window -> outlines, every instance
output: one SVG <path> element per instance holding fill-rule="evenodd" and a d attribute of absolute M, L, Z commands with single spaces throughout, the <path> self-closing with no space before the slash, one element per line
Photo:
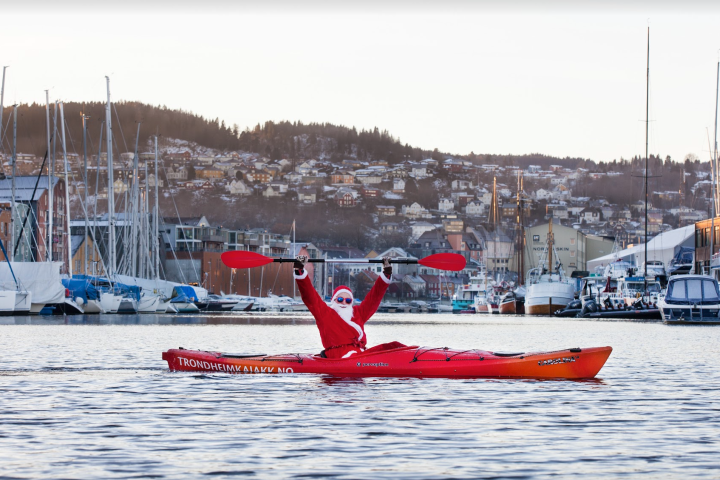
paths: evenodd
<path fill-rule="evenodd" d="M 570 241 L 570 245 L 575 245 L 576 241 L 576 239 L 575 238 L 571 238 Z"/>
<path fill-rule="evenodd" d="M 687 280 L 687 298 L 690 300 L 702 300 L 701 284 L 701 280 L 697 279 Z"/>
<path fill-rule="evenodd" d="M 714 303 L 720 302 L 720 297 L 717 290 L 715 282 L 708 280 L 703 280 L 703 301 L 710 301 Z"/>
<path fill-rule="evenodd" d="M 575 257 L 576 253 L 576 251 L 575 250 L 571 250 L 570 253 L 570 257 Z"/>
<path fill-rule="evenodd" d="M 533 235 L 533 241 L 535 242 L 539 242 L 540 240 L 540 235 Z"/>

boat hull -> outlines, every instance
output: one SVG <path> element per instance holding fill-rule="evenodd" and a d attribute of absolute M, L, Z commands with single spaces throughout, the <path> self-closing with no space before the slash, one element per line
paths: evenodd
<path fill-rule="evenodd" d="M 502 314 L 516 314 L 516 305 L 515 298 L 511 300 L 500 303 L 499 308 L 499 313 Z"/>
<path fill-rule="evenodd" d="M 532 285 L 528 287 L 525 299 L 525 314 L 530 315 L 552 315 L 555 311 L 565 308 L 574 298 L 574 289 L 570 284 L 559 282 L 545 282 Z"/>
<path fill-rule="evenodd" d="M 525 315 L 553 315 L 556 311 L 564 309 L 568 304 L 562 304 L 550 303 L 546 304 L 528 305 L 526 302 L 525 307 Z"/>
<path fill-rule="evenodd" d="M 295 354 L 271 356 L 257 355 L 236 355 L 184 349 L 171 349 L 161 355 L 172 371 L 201 371 L 235 373 L 256 373 L 273 374 L 298 373 L 327 374 L 346 377 L 395 377 L 494 378 L 575 379 L 595 378 L 612 351 L 612 347 L 579 348 L 539 353 L 516 353 L 506 354 L 477 350 L 466 351 L 412 346 L 370 353 L 357 354 L 345 359 L 329 359 L 309 354 Z"/>

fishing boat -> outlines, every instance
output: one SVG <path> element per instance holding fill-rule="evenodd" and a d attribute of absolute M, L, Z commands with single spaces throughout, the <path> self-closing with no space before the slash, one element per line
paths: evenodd
<path fill-rule="evenodd" d="M 503 314 L 517 314 L 516 305 L 516 295 L 512 290 L 507 292 L 500 297 L 498 309 L 498 313 Z"/>
<path fill-rule="evenodd" d="M 539 267 L 529 270 L 526 280 L 525 313 L 529 315 L 551 315 L 556 311 L 564 308 L 574 299 L 575 289 L 574 285 L 564 273 L 561 263 L 556 266 L 553 263 L 554 242 L 552 231 L 552 218 L 550 218 L 549 228 L 546 246 L 539 263 Z"/>
<path fill-rule="evenodd" d="M 488 273 L 484 264 L 481 264 L 476 272 L 469 279 L 469 283 L 459 286 L 453 297 L 452 308 L 453 306 L 453 314 L 463 310 L 475 309 L 475 298 L 477 295 L 486 296 L 488 285 Z"/>
<path fill-rule="evenodd" d="M 171 371 L 201 371 L 219 373 L 293 374 L 301 373 L 322 374 L 347 377 L 395 377 L 492 378 L 573 379 L 588 379 L 596 376 L 612 352 L 612 347 L 574 348 L 549 352 L 529 353 L 507 353 L 478 350 L 460 350 L 411 346 L 403 346 L 386 350 L 377 350 L 379 346 L 347 358 L 331 359 L 312 354 L 261 355 L 249 354 L 233 354 L 183 349 L 173 349 L 163 352 L 162 356 Z"/>

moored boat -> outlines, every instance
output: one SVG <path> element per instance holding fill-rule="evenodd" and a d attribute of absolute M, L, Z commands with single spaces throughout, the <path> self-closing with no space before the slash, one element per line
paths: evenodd
<path fill-rule="evenodd" d="M 669 280 L 666 295 L 660 298 L 658 304 L 664 323 L 683 325 L 693 324 L 712 325 L 720 325 L 720 293 L 717 280 L 709 276 L 697 275 L 672 276 Z"/>
<path fill-rule="evenodd" d="M 565 275 L 561 264 L 553 265 L 553 258 L 554 247 L 551 218 L 549 224 L 549 228 L 546 246 L 537 268 L 532 269 L 528 272 L 526 282 L 526 292 L 524 306 L 526 315 L 552 315 L 556 311 L 564 308 L 574 299 L 575 287 Z"/>
<path fill-rule="evenodd" d="M 297 373 L 329 374 L 337 376 L 360 377 L 521 378 L 548 379 L 586 379 L 595 377 L 605 363 L 612 351 L 612 347 L 574 348 L 550 352 L 528 353 L 503 353 L 480 350 L 459 350 L 411 346 L 386 350 L 372 350 L 343 359 L 330 359 L 311 354 L 261 355 L 248 355 L 180 349 L 171 349 L 161 354 L 171 371 L 206 371 L 210 372 L 278 374 Z"/>

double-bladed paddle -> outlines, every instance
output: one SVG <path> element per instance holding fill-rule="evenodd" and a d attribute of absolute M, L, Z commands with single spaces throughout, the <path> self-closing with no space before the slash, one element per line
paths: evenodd
<path fill-rule="evenodd" d="M 390 263 L 395 264 L 419 264 L 434 269 L 450 271 L 460 271 L 466 267 L 466 260 L 464 256 L 454 253 L 438 253 L 419 259 L 411 258 L 391 258 Z M 227 266 L 231 268 L 251 268 L 263 266 L 272 263 L 285 263 L 294 262 L 295 258 L 282 258 L 268 257 L 255 252 L 243 251 L 226 251 L 221 256 L 222 262 Z M 312 258 L 307 261 L 313 263 L 383 263 L 383 259 L 370 259 L 366 258 L 354 259 L 345 258 L 333 259 Z"/>

